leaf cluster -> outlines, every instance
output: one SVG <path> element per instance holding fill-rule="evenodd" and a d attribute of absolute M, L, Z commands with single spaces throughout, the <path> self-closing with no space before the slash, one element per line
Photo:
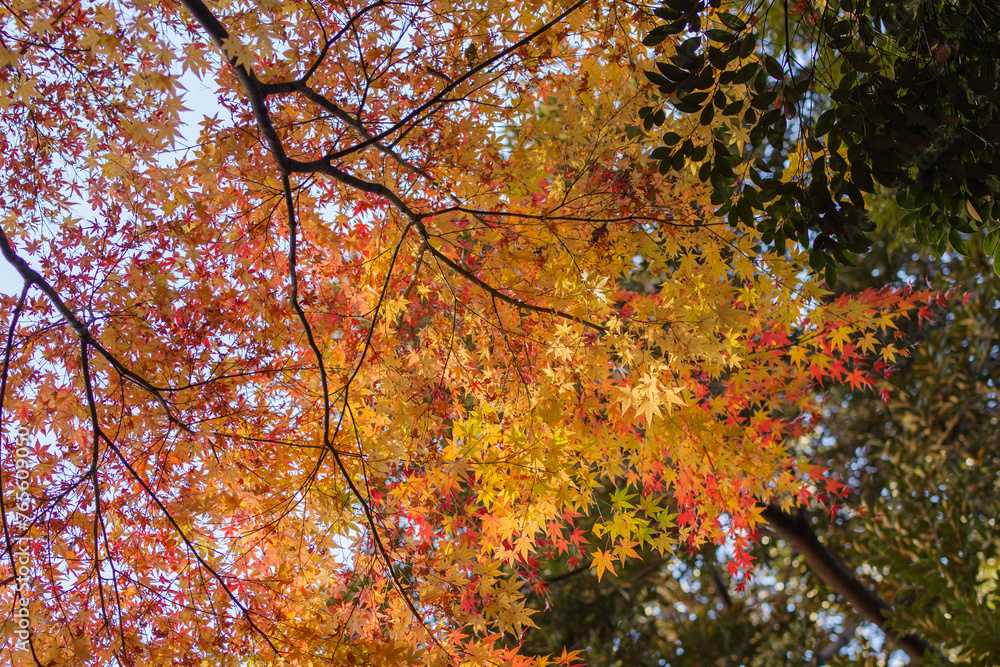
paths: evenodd
<path fill-rule="evenodd" d="M 679 171 L 688 163 L 700 163 L 697 178 L 712 185 L 719 214 L 728 215 L 729 223 L 757 227 L 764 241 L 782 254 L 791 239 L 811 249 L 810 266 L 835 278 L 837 267 L 854 264 L 853 254 L 869 250 L 873 226 L 865 203 L 878 189 L 887 188 L 910 213 L 903 219 L 921 242 L 966 254 L 966 234 L 983 233 L 987 255 L 995 251 L 998 236 L 993 231 L 1000 214 L 996 199 L 1000 169 L 1000 91 L 996 55 L 1000 46 L 1000 14 L 982 2 L 967 12 L 964 4 L 946 0 L 930 3 L 838 2 L 767 8 L 733 3 L 720 7 L 690 0 L 668 0 L 656 13 L 667 22 L 651 30 L 644 43 L 656 46 L 672 35 L 687 36 L 671 56 L 647 74 L 663 100 L 645 110 L 646 130 L 666 121 L 664 102 L 675 115 L 690 117 L 712 132 L 694 132 L 685 140 L 674 131 L 664 134 L 652 155 L 663 171 Z M 748 141 L 735 159 L 726 142 L 745 133 Z M 735 164 L 745 170 L 736 176 Z"/>
<path fill-rule="evenodd" d="M 821 541 L 855 574 L 893 607 L 889 627 L 899 633 L 918 632 L 942 653 L 925 657 L 921 664 L 986 665 L 1000 662 L 1000 591 L 997 586 L 1000 549 L 995 525 L 1000 506 L 1000 461 L 996 429 L 997 381 L 1000 376 L 1000 315 L 994 307 L 1000 295 L 995 278 L 982 279 L 987 259 L 974 248 L 969 259 L 953 256 L 945 262 L 925 260 L 910 247 L 881 236 L 858 268 L 845 271 L 841 285 L 848 291 L 882 286 L 901 275 L 940 286 L 972 285 L 963 300 L 933 322 L 915 321 L 901 327 L 911 339 L 923 341 L 913 357 L 900 362 L 885 393 L 832 390 L 812 438 L 799 442 L 799 452 L 839 475 L 850 490 L 847 512 L 810 512 L 810 520 Z M 540 628 L 527 636 L 532 646 L 544 646 L 551 636 L 592 657 L 594 665 L 883 665 L 896 648 L 820 580 L 795 551 L 764 529 L 765 536 L 752 552 L 756 560 L 755 577 L 741 593 L 725 574 L 726 549 L 705 549 L 664 558 L 648 558 L 621 571 L 618 580 L 575 579 L 552 584 L 549 611 L 534 616 Z"/>

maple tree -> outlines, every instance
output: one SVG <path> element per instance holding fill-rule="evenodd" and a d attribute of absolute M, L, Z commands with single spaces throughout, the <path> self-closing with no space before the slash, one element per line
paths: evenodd
<path fill-rule="evenodd" d="M 964 299 L 949 306 L 949 315 L 921 328 L 911 321 L 907 334 L 925 340 L 888 380 L 897 389 L 886 403 L 877 394 L 840 389 L 830 392 L 816 431 L 797 445 L 839 476 L 851 491 L 846 500 L 853 510 L 830 515 L 822 510 L 765 515 L 769 522 L 752 554 L 757 558 L 754 579 L 740 592 L 725 572 L 726 550 L 709 547 L 665 557 L 650 552 L 621 571 L 618 578 L 599 582 L 586 570 L 552 580 L 546 601 L 533 601 L 543 611 L 534 617 L 539 629 L 527 633 L 524 651 L 548 653 L 554 645 L 584 651 L 591 665 L 844 665 L 901 664 L 909 653 L 909 664 L 989 665 L 998 663 L 998 547 L 994 529 L 1000 498 L 995 420 L 998 339 L 997 280 L 979 280 L 989 268 L 988 257 L 973 247 L 968 258 L 927 259 L 927 249 L 902 240 L 898 212 L 878 206 L 880 234 L 859 268 L 843 272 L 843 288 L 860 289 L 896 282 L 900 276 L 946 288 L 957 284 L 971 289 Z M 843 592 L 850 579 L 868 591 L 867 600 Z M 831 567 L 843 567 L 839 583 L 827 576 Z"/>
<path fill-rule="evenodd" d="M 7 327 L 0 387 L 4 426 L 23 425 L 39 435 L 27 451 L 3 441 L 4 610 L 8 629 L 28 624 L 23 640 L 3 646 L 13 660 L 30 664 L 545 664 L 550 658 L 518 656 L 517 638 L 532 622 L 524 592 L 543 589 L 542 562 L 590 563 L 600 580 L 644 551 L 729 542 L 733 576 L 746 571 L 762 503 L 792 505 L 837 494 L 837 482 L 790 452 L 785 443 L 810 430 L 816 389 L 836 382 L 867 390 L 907 352 L 893 331 L 905 316 L 926 317 L 936 294 L 882 288 L 834 297 L 804 270 L 808 250 L 793 245 L 787 257 L 768 252 L 757 229 L 733 229 L 712 214 L 714 192 L 691 175 L 662 175 L 645 156 L 645 139 L 627 140 L 650 85 L 641 74 L 657 54 L 638 45 L 655 18 L 644 6 L 574 2 L 219 2 L 151 0 L 5 4 L 0 12 L 0 145 L 3 151 L 1 252 L 25 282 L 20 296 L 4 297 Z M 190 135 L 198 88 L 207 85 L 218 108 Z M 30 544 L 30 565 L 21 568 L 14 545 Z"/>

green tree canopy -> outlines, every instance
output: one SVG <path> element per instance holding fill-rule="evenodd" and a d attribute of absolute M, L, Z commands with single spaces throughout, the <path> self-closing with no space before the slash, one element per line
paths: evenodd
<path fill-rule="evenodd" d="M 663 57 L 647 75 L 657 89 L 645 113 L 645 130 L 668 123 L 671 130 L 657 137 L 658 147 L 652 153 L 664 173 L 696 164 L 700 180 L 713 184 L 717 209 L 733 223 L 756 227 L 780 253 L 792 239 L 811 249 L 811 267 L 835 280 L 837 266 L 853 264 L 853 255 L 869 250 L 873 225 L 867 206 L 872 192 L 887 191 L 909 212 L 902 221 L 922 243 L 966 254 L 968 234 L 982 238 L 986 255 L 994 253 L 998 238 L 997 176 L 1000 171 L 1000 12 L 994 2 L 955 0 L 914 1 L 844 0 L 770 3 L 688 0 L 667 0 L 656 13 L 663 21 L 644 39 L 646 44 L 661 45 Z M 688 119 L 679 128 L 666 114 Z"/>

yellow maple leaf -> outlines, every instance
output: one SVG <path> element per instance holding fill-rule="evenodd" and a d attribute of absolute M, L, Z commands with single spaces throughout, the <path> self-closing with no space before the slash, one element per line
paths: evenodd
<path fill-rule="evenodd" d="M 614 574 L 612 563 L 619 559 L 609 551 L 605 551 L 598 549 L 594 552 L 592 563 L 592 567 L 596 569 L 597 578 L 600 582 L 605 571 L 608 571 L 612 574 Z"/>
<path fill-rule="evenodd" d="M 230 36 L 222 40 L 220 47 L 223 53 L 226 57 L 233 65 L 250 69 L 253 63 L 253 57 L 249 50 L 235 37 Z"/>

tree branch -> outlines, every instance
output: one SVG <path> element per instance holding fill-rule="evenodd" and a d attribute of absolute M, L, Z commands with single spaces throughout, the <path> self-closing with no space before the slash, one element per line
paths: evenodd
<path fill-rule="evenodd" d="M 892 607 L 880 598 L 877 593 L 862 582 L 821 542 L 805 516 L 788 514 L 772 503 L 763 510 L 763 515 L 776 535 L 801 553 L 811 570 L 854 608 L 861 617 L 879 627 L 890 641 L 908 654 L 912 665 L 918 665 L 926 655 L 931 654 L 950 665 L 939 651 L 916 633 L 901 634 L 887 625 L 893 614 Z"/>
<path fill-rule="evenodd" d="M 402 167 L 429 181 L 434 181 L 433 177 L 425 170 L 409 161 L 391 148 L 377 141 L 359 120 L 328 98 L 314 90 L 305 83 L 300 81 L 295 84 L 296 90 L 313 103 L 330 113 L 346 125 L 354 130 L 359 137 L 377 150 L 391 158 Z"/>
<path fill-rule="evenodd" d="M 129 369 L 105 348 L 90 332 L 86 325 L 62 299 L 53 287 L 21 257 L 15 252 L 4 231 L 0 227 L 0 253 L 15 269 L 25 282 L 26 287 L 33 285 L 41 290 L 66 322 L 73 328 L 81 341 L 93 348 L 123 377 L 130 380 L 149 393 L 158 401 L 165 412 L 169 421 L 188 433 L 192 432 L 190 427 L 175 416 L 170 406 L 160 393 L 166 390 L 153 384 Z"/>
<path fill-rule="evenodd" d="M 366 141 L 328 156 L 331 159 L 338 159 L 363 149 L 375 142 L 380 141 L 404 127 L 414 124 L 419 116 L 436 104 L 448 102 L 445 96 L 479 72 L 484 70 L 521 48 L 531 43 L 538 37 L 557 25 L 571 14 L 586 4 L 587 0 L 579 0 L 563 12 L 551 19 L 541 27 L 507 48 L 470 69 L 464 74 L 442 88 L 439 92 L 388 128 Z M 182 0 L 185 3 L 198 0 Z"/>
<path fill-rule="evenodd" d="M 205 5 L 201 0 L 181 0 L 181 2 L 200 24 L 211 40 L 222 52 L 247 93 L 255 118 L 282 175 L 287 175 L 289 161 L 283 146 L 273 125 L 265 103 L 266 95 L 265 88 L 252 69 L 239 63 L 235 54 L 229 53 L 226 49 L 226 42 L 234 39 L 220 22 Z M 283 88 L 271 86 L 270 92 L 279 92 Z"/>

